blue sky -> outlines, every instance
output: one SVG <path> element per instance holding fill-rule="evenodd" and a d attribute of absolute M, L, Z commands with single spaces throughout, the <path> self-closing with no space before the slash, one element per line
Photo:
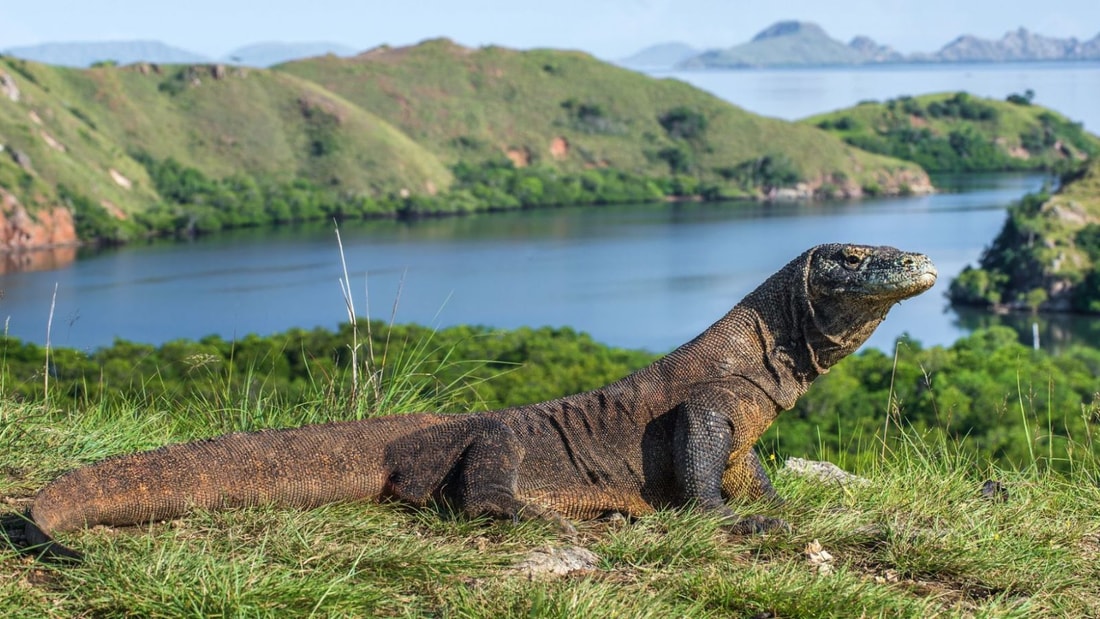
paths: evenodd
<path fill-rule="evenodd" d="M 246 44 L 263 41 L 332 41 L 363 50 L 384 43 L 400 46 L 443 35 L 470 46 L 492 43 L 516 48 L 547 47 L 583 49 L 605 58 L 620 58 L 653 43 L 678 40 L 700 47 L 726 47 L 743 42 L 778 19 L 797 19 L 818 22 L 834 37 L 845 40 L 862 33 L 905 52 L 934 51 L 961 33 L 996 38 L 1021 26 L 1049 36 L 1091 38 L 1100 33 L 1100 0 L 1057 0 L 1040 3 L 1029 0 L 795 0 L 786 2 L 719 0 L 567 0 L 527 2 L 520 0 L 359 0 L 267 0 L 263 3 L 226 0 L 151 1 L 9 0 L 0 5 L 0 49 L 43 42 L 152 39 L 215 57 Z"/>

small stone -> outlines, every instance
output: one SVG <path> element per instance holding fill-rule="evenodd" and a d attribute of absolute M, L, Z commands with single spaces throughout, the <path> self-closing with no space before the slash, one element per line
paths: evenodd
<path fill-rule="evenodd" d="M 793 457 L 786 459 L 785 465 L 786 469 L 799 476 L 827 482 L 834 482 L 842 486 L 853 485 L 868 485 L 870 480 L 847 472 L 836 465 L 828 462 L 814 461 Z"/>
<path fill-rule="evenodd" d="M 561 548 L 544 547 L 536 549 L 528 553 L 523 560 L 513 565 L 511 569 L 524 573 L 529 579 L 538 576 L 563 576 L 579 571 L 587 571 L 596 569 L 599 559 L 597 555 L 585 548 L 577 546 L 570 546 Z"/>

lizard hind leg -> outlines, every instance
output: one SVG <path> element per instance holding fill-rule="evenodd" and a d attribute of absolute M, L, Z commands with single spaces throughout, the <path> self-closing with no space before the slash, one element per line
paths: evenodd
<path fill-rule="evenodd" d="M 562 533 L 572 534 L 577 531 L 569 521 L 552 509 L 520 499 L 517 495 L 518 470 L 525 454 L 525 450 L 513 431 L 502 422 L 489 419 L 476 419 L 477 428 L 471 432 L 475 437 L 466 448 L 453 477 L 453 486 L 444 490 L 444 494 L 470 516 L 488 516 L 516 521 L 525 520 L 545 520 L 556 526 Z"/>
<path fill-rule="evenodd" d="M 553 510 L 521 500 L 517 495 L 518 471 L 525 454 L 524 448 L 510 427 L 498 420 L 477 416 L 464 416 L 417 431 L 392 442 L 386 449 L 385 460 L 389 478 L 384 495 L 416 505 L 425 505 L 431 501 L 441 502 L 471 517 L 485 516 L 513 520 L 548 520 L 566 532 L 573 533 L 573 526 Z"/>

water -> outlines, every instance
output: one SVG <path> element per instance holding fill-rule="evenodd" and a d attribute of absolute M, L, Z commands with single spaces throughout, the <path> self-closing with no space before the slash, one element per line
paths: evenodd
<path fill-rule="evenodd" d="M 757 70 L 652 72 L 655 76 L 672 77 L 685 81 L 758 114 L 793 120 L 854 105 L 863 100 L 883 100 L 897 96 L 960 91 L 1003 100 L 1010 93 L 1022 93 L 1031 88 L 1035 93 L 1035 103 L 1054 109 L 1096 134 L 1100 130 L 1100 62 L 1067 62 L 1063 63 L 1011 63 L 997 64 L 895 65 L 806 69 L 763 69 Z"/>
<path fill-rule="evenodd" d="M 380 221 L 345 224 L 341 230 L 357 311 L 388 320 L 396 300 L 396 321 L 434 325 L 481 324 L 504 328 L 566 324 L 611 345 L 667 351 L 703 330 L 770 274 L 811 245 L 834 241 L 885 244 L 928 253 L 940 268 L 941 278 L 934 289 L 895 308 L 870 344 L 888 350 L 903 332 L 927 344 L 948 344 L 968 330 L 947 305 L 942 295 L 951 277 L 976 258 L 1003 223 L 1003 206 L 1043 183 L 1039 175 L 996 175 L 939 179 L 939 185 L 957 188 L 960 193 L 807 205 L 765 205 L 753 203 L 654 205 L 552 209 L 411 222 Z M 338 245 L 331 225 L 230 232 L 188 243 L 160 243 L 105 252 L 54 271 L 4 275 L 0 312 L 11 335 L 43 344 L 55 285 L 57 290 L 51 339 L 53 345 L 89 349 L 110 344 L 115 337 L 149 343 L 216 334 L 229 338 L 277 332 L 292 327 L 334 326 L 347 319 L 338 281 L 342 275 Z"/>

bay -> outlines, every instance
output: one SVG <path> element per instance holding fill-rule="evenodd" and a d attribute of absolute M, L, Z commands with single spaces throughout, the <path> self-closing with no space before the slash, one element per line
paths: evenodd
<path fill-rule="evenodd" d="M 956 193 L 819 204 L 692 203 L 549 209 L 408 222 L 384 221 L 345 223 L 340 229 L 354 302 L 359 315 L 432 325 L 481 324 L 502 328 L 549 325 L 572 327 L 610 345 L 667 351 L 703 330 L 770 274 L 810 246 L 828 241 L 886 244 L 930 254 L 941 272 L 934 289 L 895 308 L 869 344 L 890 351 L 896 338 L 906 332 L 926 345 L 950 343 L 968 330 L 942 296 L 950 279 L 977 256 L 1003 223 L 1005 205 L 1045 182 L 1041 175 L 993 175 L 936 179 Z M 4 275 L 0 313 L 9 335 L 44 344 L 53 302 L 51 345 L 89 349 L 110 344 L 115 337 L 149 343 L 217 334 L 229 338 L 277 332 L 293 327 L 333 327 L 348 318 L 338 282 L 343 276 L 335 230 L 331 224 L 228 232 L 186 243 L 158 243 L 103 252 L 58 270 Z"/>
<path fill-rule="evenodd" d="M 942 294 L 951 278 L 976 258 L 1002 226 L 1005 206 L 1043 183 L 1039 175 L 996 175 L 934 179 L 947 194 L 820 204 L 680 204 L 552 209 L 413 222 L 348 222 L 341 226 L 357 312 L 370 315 L 388 319 L 396 303 L 395 320 L 441 326 L 469 323 L 505 328 L 548 325 L 573 327 L 609 344 L 665 351 L 694 336 L 782 264 L 813 243 L 837 241 L 888 244 L 929 253 L 941 269 L 935 289 L 896 308 L 869 344 L 887 350 L 905 332 L 926 344 L 948 344 L 975 327 L 1002 322 L 1016 328 L 1028 342 L 1033 321 L 1039 323 L 1044 347 L 1056 348 L 1077 340 L 1100 346 L 1100 321 L 1086 317 L 1001 317 L 948 309 Z M 216 334 L 230 338 L 281 331 L 293 327 L 333 327 L 347 318 L 340 290 L 340 256 L 331 224 L 234 231 L 186 243 L 161 242 L 86 255 L 72 264 L 58 258 L 55 270 L 0 274 L 0 315 L 6 334 L 45 344 L 49 325 L 51 344 L 87 349 L 108 345 L 117 337 L 149 344 Z M 972 65 L 894 65 L 879 67 L 673 72 L 655 74 L 690 82 L 750 111 L 791 120 L 873 99 L 960 90 L 998 98 L 1032 89 L 1038 103 L 1054 108 L 1094 132 L 1100 129 L 1100 63 L 1021 63 Z"/>

